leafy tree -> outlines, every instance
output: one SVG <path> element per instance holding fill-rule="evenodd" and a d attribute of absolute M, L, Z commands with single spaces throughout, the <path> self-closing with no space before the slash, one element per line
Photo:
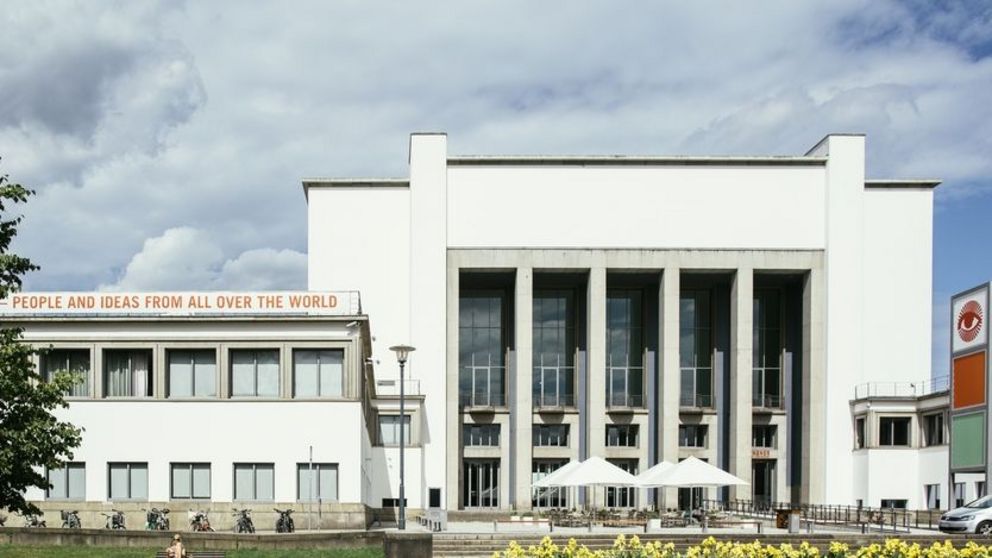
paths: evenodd
<path fill-rule="evenodd" d="M 31 358 L 38 352 L 22 341 L 22 330 L 0 323 L 0 507 L 23 514 L 40 513 L 39 508 L 24 499 L 24 491 L 30 487 L 50 488 L 42 468 L 57 468 L 72 457 L 72 450 L 81 442 L 81 430 L 66 422 L 58 420 L 52 413 L 54 409 L 67 406 L 64 396 L 77 379 L 67 373 L 57 375 L 50 382 L 43 381 Z M 23 274 L 39 268 L 27 258 L 10 253 L 10 246 L 22 217 L 9 215 L 7 207 L 26 202 L 34 192 L 9 181 L 8 175 L 0 175 L 0 300 L 20 290 Z"/>

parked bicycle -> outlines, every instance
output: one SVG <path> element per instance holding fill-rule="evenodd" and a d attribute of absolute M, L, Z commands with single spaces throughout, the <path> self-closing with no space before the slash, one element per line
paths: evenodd
<path fill-rule="evenodd" d="M 126 530 L 125 521 L 125 517 L 122 511 L 112 509 L 113 514 L 101 513 L 106 519 L 106 523 L 105 528 L 112 530 Z"/>
<path fill-rule="evenodd" d="M 213 532 L 214 530 L 211 526 L 207 514 L 207 512 L 198 510 L 189 510 L 187 514 L 189 521 L 190 530 L 196 532 Z"/>
<path fill-rule="evenodd" d="M 81 528 L 81 522 L 77 511 L 69 511 L 63 510 L 60 512 L 62 521 L 62 528 L 75 529 Z"/>
<path fill-rule="evenodd" d="M 169 530 L 170 526 L 170 522 L 167 516 L 169 509 L 165 508 L 159 509 L 154 507 L 149 510 L 143 509 L 141 510 L 146 512 L 146 530 Z"/>
<path fill-rule="evenodd" d="M 251 509 L 244 509 L 238 510 L 237 508 L 233 508 L 235 513 L 233 514 L 236 518 L 234 530 L 237 533 L 254 533 L 255 529 L 251 517 Z"/>
<path fill-rule="evenodd" d="M 279 516 L 276 522 L 276 533 L 293 533 L 295 530 L 295 525 L 291 515 L 294 511 L 291 509 L 281 510 L 273 508 L 279 515 Z"/>
<path fill-rule="evenodd" d="M 41 518 L 41 516 L 34 514 L 28 514 L 24 515 L 25 523 L 25 527 L 32 528 L 42 528 L 47 527 L 45 520 Z"/>

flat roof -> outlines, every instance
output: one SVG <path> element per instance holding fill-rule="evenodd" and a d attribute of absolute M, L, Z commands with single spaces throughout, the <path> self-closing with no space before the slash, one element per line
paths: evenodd
<path fill-rule="evenodd" d="M 467 156 L 449 156 L 447 160 L 449 166 L 547 165 L 552 166 L 824 166 L 827 161 L 827 157 L 799 156 L 648 156 L 626 155 L 587 155 L 569 156 L 547 155 L 534 156 L 522 155 L 491 155 L 480 156 L 471 155 Z"/>
<path fill-rule="evenodd" d="M 940 185 L 942 181 L 938 179 L 872 179 L 865 181 L 865 188 L 890 189 L 933 189 Z"/>
<path fill-rule="evenodd" d="M 409 178 L 344 178 L 322 177 L 315 177 L 313 178 L 305 178 L 301 181 L 304 193 L 307 198 L 309 189 L 316 188 L 409 188 Z"/>

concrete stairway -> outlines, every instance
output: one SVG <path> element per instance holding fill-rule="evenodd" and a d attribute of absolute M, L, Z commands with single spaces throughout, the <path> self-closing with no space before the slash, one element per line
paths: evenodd
<path fill-rule="evenodd" d="M 457 534 L 443 533 L 434 535 L 433 545 L 434 556 L 450 558 L 491 557 L 494 552 L 505 550 L 512 540 L 523 546 L 538 545 L 544 536 L 551 536 L 552 540 L 561 547 L 567 544 L 569 538 L 575 538 L 578 543 L 594 550 L 612 548 L 617 534 L 597 533 L 580 535 L 527 533 Z M 893 535 L 829 534 L 808 534 L 798 535 L 745 533 L 735 534 L 713 534 L 717 540 L 747 542 L 758 540 L 763 544 L 776 546 L 785 543 L 797 545 L 806 540 L 824 552 L 834 540 L 845 543 L 854 548 L 875 543 L 882 543 Z M 632 533 L 624 535 L 629 538 L 634 534 L 643 542 L 673 543 L 680 552 L 688 547 L 697 545 L 707 536 L 697 535 L 655 533 L 641 534 Z M 951 540 L 956 546 L 965 544 L 969 537 L 939 534 L 932 535 L 897 535 L 899 539 L 911 543 L 915 542 L 927 547 L 936 541 Z M 989 539 L 981 539 L 985 544 Z"/>

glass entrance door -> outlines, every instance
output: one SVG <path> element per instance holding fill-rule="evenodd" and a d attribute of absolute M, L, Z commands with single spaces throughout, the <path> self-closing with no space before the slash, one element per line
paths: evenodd
<path fill-rule="evenodd" d="M 762 505 L 766 506 L 775 502 L 775 468 L 776 464 L 775 460 L 753 460 L 752 465 L 752 499 L 755 505 Z"/>

